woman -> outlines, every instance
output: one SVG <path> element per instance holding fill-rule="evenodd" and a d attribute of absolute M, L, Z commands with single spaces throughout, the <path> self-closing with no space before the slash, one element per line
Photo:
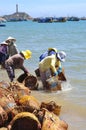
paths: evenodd
<path fill-rule="evenodd" d="M 1 68 L 4 68 L 4 64 L 6 59 L 9 57 L 8 52 L 8 43 L 6 43 L 5 41 L 1 43 L 0 46 L 0 62 Z"/>
<path fill-rule="evenodd" d="M 62 67 L 61 62 L 64 62 L 66 57 L 66 53 L 63 51 L 59 51 L 61 52 L 56 53 L 56 55 L 52 55 L 48 56 L 45 58 L 40 62 L 39 61 L 39 66 L 40 74 L 43 85 L 44 88 L 46 88 L 46 80 L 53 76 L 58 76 L 62 71 Z"/>
<path fill-rule="evenodd" d="M 14 56 L 12 55 L 18 54 L 19 51 L 18 50 L 16 44 L 15 45 L 16 39 L 13 37 L 9 36 L 5 41 L 8 45 L 8 55 L 10 56 Z"/>
<path fill-rule="evenodd" d="M 5 67 L 11 82 L 14 80 L 15 76 L 15 69 L 20 69 L 24 71 L 24 73 L 29 73 L 29 71 L 25 68 L 23 64 L 24 64 L 24 60 L 30 59 L 32 54 L 30 50 L 25 50 L 27 51 L 21 51 L 21 52 L 10 57 L 5 61 Z"/>
<path fill-rule="evenodd" d="M 54 54 L 54 56 L 57 52 L 57 49 L 55 48 L 48 48 L 48 50 L 42 54 L 41 54 L 39 58 L 39 62 L 40 62 L 46 57 Z"/>

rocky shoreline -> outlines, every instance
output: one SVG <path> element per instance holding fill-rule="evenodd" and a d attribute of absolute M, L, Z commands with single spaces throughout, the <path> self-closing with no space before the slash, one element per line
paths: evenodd
<path fill-rule="evenodd" d="M 10 22 L 11 21 L 24 21 L 31 20 L 33 18 L 31 16 L 24 12 L 15 12 L 15 13 L 8 15 L 4 15 L 3 17 L 6 21 Z"/>
<path fill-rule="evenodd" d="M 24 12 L 16 12 L 14 13 L 9 15 L 5 15 L 0 17 L 0 21 L 1 21 L 5 22 L 3 21 L 11 22 L 24 21 L 32 20 L 35 21 L 43 21 L 47 19 L 49 19 L 46 21 L 53 22 L 60 22 L 73 21 L 86 20 L 86 17 L 80 17 L 82 18 L 72 16 L 70 17 L 44 17 L 46 18 L 42 17 L 44 18 L 38 17 L 34 18 L 28 14 Z"/>

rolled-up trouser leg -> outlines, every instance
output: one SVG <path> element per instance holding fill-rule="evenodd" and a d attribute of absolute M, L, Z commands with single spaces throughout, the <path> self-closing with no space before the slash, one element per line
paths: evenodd
<path fill-rule="evenodd" d="M 43 73 L 40 69 L 40 72 L 41 80 L 43 84 L 43 88 L 46 89 L 47 88 L 47 84 L 46 80 L 51 77 L 51 72 L 49 68 L 48 70 L 47 70 L 44 72 Z"/>
<path fill-rule="evenodd" d="M 12 82 L 15 77 L 14 68 L 14 67 L 7 64 L 5 64 L 5 66 L 6 70 L 11 82 Z"/>

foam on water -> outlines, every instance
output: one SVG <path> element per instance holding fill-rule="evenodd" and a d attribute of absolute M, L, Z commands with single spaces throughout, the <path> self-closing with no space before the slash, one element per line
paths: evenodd
<path fill-rule="evenodd" d="M 69 81 L 64 82 L 64 80 L 61 84 L 62 88 L 62 91 L 68 91 L 72 89 L 72 87 Z"/>

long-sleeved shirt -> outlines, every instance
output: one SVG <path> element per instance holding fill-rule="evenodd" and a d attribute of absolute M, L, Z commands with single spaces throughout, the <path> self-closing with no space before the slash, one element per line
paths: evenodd
<path fill-rule="evenodd" d="M 61 67 L 61 63 L 56 57 L 56 55 L 50 55 L 52 56 L 48 56 L 45 58 L 40 62 L 39 63 L 39 67 L 42 72 L 44 72 L 49 69 L 51 69 L 54 74 L 57 70 L 56 67 L 59 67 L 57 68 Z"/>
<path fill-rule="evenodd" d="M 9 45 L 8 46 L 8 52 L 9 56 L 14 56 L 12 55 L 18 54 L 18 50 L 16 46 L 17 45 L 13 43 Z"/>
<path fill-rule="evenodd" d="M 21 54 L 18 54 L 14 55 L 10 57 L 8 58 L 10 59 L 8 59 L 4 62 L 10 66 L 14 66 L 14 68 L 18 69 L 22 69 L 24 72 L 29 73 L 27 69 L 25 68 L 23 64 L 24 64 L 24 58 Z"/>
<path fill-rule="evenodd" d="M 8 50 L 8 46 L 3 44 L 0 44 L 0 53 L 1 53 L 6 55 Z"/>
<path fill-rule="evenodd" d="M 9 57 L 7 53 L 8 49 L 8 46 L 3 44 L 0 44 L 0 64 L 3 64 L 8 57 Z"/>

